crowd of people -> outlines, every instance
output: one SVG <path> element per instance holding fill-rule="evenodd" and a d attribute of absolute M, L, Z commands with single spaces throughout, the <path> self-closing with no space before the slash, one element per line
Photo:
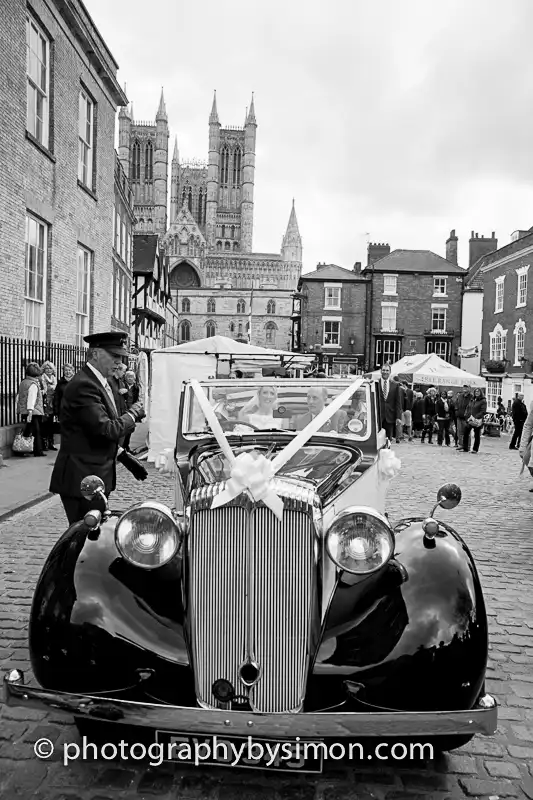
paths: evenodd
<path fill-rule="evenodd" d="M 22 437 L 33 439 L 33 456 L 38 457 L 45 457 L 48 451 L 57 451 L 55 444 L 55 433 L 61 433 L 60 416 L 65 388 L 77 372 L 71 363 L 63 364 L 61 376 L 58 381 L 56 367 L 50 360 L 39 365 L 36 361 L 28 363 L 25 369 L 25 376 L 19 387 L 16 402 L 16 410 L 23 423 Z M 108 379 L 113 392 L 118 412 L 122 414 L 129 410 L 139 399 L 140 390 L 135 372 L 122 363 L 117 367 L 110 368 Z M 128 431 L 121 446 L 128 451 L 132 432 Z"/>

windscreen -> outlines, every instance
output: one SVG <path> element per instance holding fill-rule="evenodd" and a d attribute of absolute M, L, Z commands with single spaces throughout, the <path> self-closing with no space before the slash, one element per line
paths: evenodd
<path fill-rule="evenodd" d="M 212 408 L 225 432 L 241 434 L 265 431 L 284 431 L 297 432 L 302 430 L 340 394 L 350 385 L 344 382 L 309 383 L 286 380 L 282 382 L 268 381 L 230 381 L 214 385 L 205 382 L 202 386 Z M 319 430 L 320 435 L 342 436 L 357 441 L 363 441 L 369 437 L 371 424 L 369 387 L 365 384 L 358 389 L 347 402 L 330 417 Z M 207 421 L 192 388 L 188 385 L 182 425 L 183 436 L 212 435 Z"/>

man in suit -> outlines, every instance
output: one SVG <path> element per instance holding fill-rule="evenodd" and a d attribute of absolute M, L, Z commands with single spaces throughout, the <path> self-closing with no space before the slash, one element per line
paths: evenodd
<path fill-rule="evenodd" d="M 403 410 L 402 407 L 402 397 L 401 388 L 398 382 L 391 380 L 391 369 L 389 364 L 384 364 L 381 369 L 381 377 L 378 383 L 378 394 L 381 412 L 381 419 L 382 427 L 385 431 L 388 439 L 392 441 L 395 437 L 397 423 L 401 424 Z"/>
<path fill-rule="evenodd" d="M 59 494 L 70 525 L 79 520 L 92 508 L 97 507 L 94 500 L 89 502 L 81 494 L 81 480 L 90 475 L 97 475 L 104 482 L 106 498 L 116 488 L 116 458 L 139 480 L 145 480 L 147 473 L 143 465 L 119 446 L 119 442 L 145 415 L 141 402 L 134 403 L 127 412 L 119 415 L 113 393 L 107 379 L 110 368 L 119 364 L 128 353 L 125 347 L 126 337 L 122 333 L 110 332 L 83 337 L 89 345 L 87 364 L 68 383 L 64 390 L 60 417 L 61 429 L 61 444 L 51 477 L 50 491 Z"/>
<path fill-rule="evenodd" d="M 307 403 L 309 411 L 306 413 L 297 417 L 295 421 L 295 430 L 301 431 L 325 408 L 328 396 L 328 391 L 326 387 L 310 387 L 307 394 Z M 320 432 L 329 433 L 337 433 L 343 430 L 347 421 L 347 415 L 345 411 L 339 410 L 321 427 Z"/>

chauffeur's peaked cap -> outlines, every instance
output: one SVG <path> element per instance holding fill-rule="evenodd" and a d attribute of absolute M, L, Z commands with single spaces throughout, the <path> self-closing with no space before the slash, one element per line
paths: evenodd
<path fill-rule="evenodd" d="M 96 333 L 85 336 L 84 341 L 88 343 L 90 347 L 97 348 L 102 348 L 115 355 L 124 356 L 130 355 L 127 348 L 127 336 L 120 332 L 112 331 L 110 332 Z"/>

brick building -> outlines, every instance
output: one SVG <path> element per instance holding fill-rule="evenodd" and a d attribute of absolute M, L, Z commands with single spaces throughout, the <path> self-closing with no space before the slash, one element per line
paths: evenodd
<path fill-rule="evenodd" d="M 447 244 L 447 259 L 427 250 L 408 250 L 400 249 L 390 252 L 389 244 L 369 244 L 367 265 L 361 274 L 370 281 L 367 321 L 367 340 L 370 344 L 369 367 L 376 368 L 388 361 L 392 363 L 411 353 L 434 353 L 456 365 L 461 333 L 461 313 L 463 282 L 466 272 L 457 265 L 456 240 L 450 239 Z"/>
<path fill-rule="evenodd" d="M 293 292 L 278 288 L 275 284 L 262 288 L 236 289 L 222 281 L 209 288 L 191 287 L 179 288 L 175 283 L 171 284 L 172 304 L 177 310 L 180 317 L 179 328 L 179 341 L 184 342 L 219 335 L 248 342 L 263 347 L 287 350 L 291 350 L 291 316 Z"/>
<path fill-rule="evenodd" d="M 356 263 L 352 271 L 332 264 L 319 264 L 315 271 L 302 275 L 299 280 L 293 325 L 296 333 L 293 343 L 294 349 L 304 352 L 318 352 L 334 358 L 330 360 L 339 366 L 329 371 L 338 372 L 341 364 L 362 367 L 367 357 L 368 347 L 365 328 L 365 317 L 370 283 L 360 272 L 360 263 Z"/>
<path fill-rule="evenodd" d="M 0 333 L 28 339 L 76 344 L 93 329 L 108 329 L 111 323 L 113 276 L 112 241 L 115 163 L 114 138 L 116 108 L 128 102 L 116 79 L 118 66 L 80 0 L 15 0 L 2 4 L 0 67 L 2 71 L 0 165 L 0 259 L 2 278 L 0 285 Z"/>
<path fill-rule="evenodd" d="M 483 256 L 497 249 L 498 243 L 493 231 L 491 238 L 472 232 L 469 244 L 469 270 L 465 278 L 463 297 L 461 335 L 461 346 L 459 350 L 461 369 L 476 375 L 480 375 L 481 365 L 483 302 L 483 283 L 477 272 L 477 264 Z M 457 249 L 457 238 L 452 230 L 451 235 L 455 240 L 455 252 Z"/>
<path fill-rule="evenodd" d="M 510 243 L 483 256 L 474 263 L 468 279 L 470 284 L 476 283 L 482 287 L 483 307 L 481 342 L 481 373 L 488 381 L 487 393 L 488 407 L 496 409 L 497 398 L 501 396 L 506 406 L 518 392 L 522 392 L 527 406 L 533 401 L 533 302 L 528 284 L 530 266 L 533 260 L 533 228 L 527 231 L 521 230 L 515 232 Z"/>

